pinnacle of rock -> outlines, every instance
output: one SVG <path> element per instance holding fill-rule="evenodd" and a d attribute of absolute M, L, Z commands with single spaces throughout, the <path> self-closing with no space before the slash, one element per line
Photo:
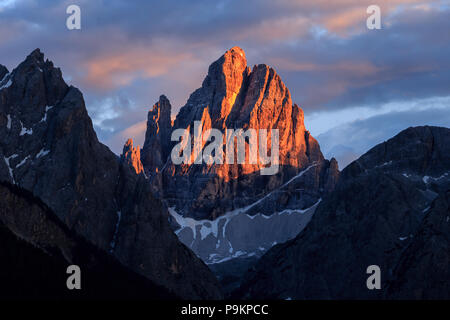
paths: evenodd
<path fill-rule="evenodd" d="M 127 162 L 135 171 L 138 175 L 139 174 L 144 171 L 143 166 L 140 159 L 140 149 L 138 145 L 135 149 L 133 146 L 133 141 L 132 139 L 128 139 L 124 146 L 122 156 L 121 156 L 123 160 Z"/>

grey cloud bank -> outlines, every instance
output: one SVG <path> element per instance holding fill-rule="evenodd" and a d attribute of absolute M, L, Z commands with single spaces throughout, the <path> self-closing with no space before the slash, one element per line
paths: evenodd
<path fill-rule="evenodd" d="M 364 120 L 358 120 L 332 129 L 318 136 L 317 138 L 326 157 L 336 156 L 341 169 L 374 146 L 382 142 L 387 140 L 406 128 L 414 126 L 419 126 L 424 125 L 450 127 L 450 105 L 444 108 L 434 108 L 418 111 L 413 110 L 398 112 L 392 112 L 385 114 L 371 117 Z"/>

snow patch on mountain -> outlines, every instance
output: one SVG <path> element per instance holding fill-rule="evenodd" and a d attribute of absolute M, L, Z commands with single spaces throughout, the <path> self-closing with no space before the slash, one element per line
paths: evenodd
<path fill-rule="evenodd" d="M 40 122 L 45 122 L 47 119 L 47 114 L 49 110 L 53 108 L 53 106 L 46 106 L 45 113 L 43 117 Z"/>
<path fill-rule="evenodd" d="M 5 89 L 11 86 L 12 85 L 12 81 L 9 73 L 7 74 L 6 74 L 0 82 L 0 90 Z M 9 80 L 7 82 L 6 80 L 9 76 Z"/>
<path fill-rule="evenodd" d="M 28 129 L 25 127 L 24 127 L 22 122 L 20 122 L 21 126 L 21 131 L 19 135 L 22 136 L 26 134 L 31 135 L 33 134 L 33 130 L 32 128 Z"/>
<path fill-rule="evenodd" d="M 21 166 L 26 163 L 26 161 L 31 157 L 29 156 L 28 156 L 24 158 L 20 163 L 16 165 L 16 169 L 20 167 Z"/>
<path fill-rule="evenodd" d="M 169 208 L 169 212 L 180 227 L 176 232 L 180 240 L 189 247 L 202 259 L 208 264 L 221 263 L 239 257 L 245 257 L 260 256 L 275 244 L 284 242 L 294 237 L 306 226 L 320 201 L 307 209 L 287 209 L 280 212 L 276 212 L 269 216 L 259 213 L 252 215 L 247 214 L 248 210 L 252 208 L 256 203 L 229 212 L 212 221 L 208 220 L 196 220 L 192 218 L 186 218 L 177 213 L 174 207 Z"/>
<path fill-rule="evenodd" d="M 7 118 L 7 129 L 10 130 L 11 128 L 12 120 L 10 115 L 8 113 Z"/>
<path fill-rule="evenodd" d="M 49 150 L 45 150 L 43 147 L 43 150 L 42 148 L 36 156 L 36 160 L 37 159 L 41 157 L 43 157 L 49 154 L 50 152 Z"/>
<path fill-rule="evenodd" d="M 198 220 L 180 215 L 173 206 L 169 208 L 169 212 L 179 226 L 175 233 L 183 243 L 189 247 L 202 259 L 208 264 L 221 263 L 235 258 L 259 256 L 276 244 L 284 242 L 296 236 L 308 223 L 321 199 L 309 208 L 301 209 L 286 209 L 270 214 L 251 211 L 256 206 L 271 196 L 274 192 L 279 192 L 286 186 L 302 176 L 312 168 L 319 164 L 313 163 L 275 190 L 247 206 L 230 211 L 214 220 Z"/>
<path fill-rule="evenodd" d="M 12 178 L 13 184 L 16 184 L 13 173 L 13 169 L 12 169 L 10 164 L 10 160 L 13 159 L 19 155 L 16 154 L 14 154 L 8 157 L 4 157 L 4 160 L 7 165 L 7 166 L 9 170 L 10 177 Z"/>

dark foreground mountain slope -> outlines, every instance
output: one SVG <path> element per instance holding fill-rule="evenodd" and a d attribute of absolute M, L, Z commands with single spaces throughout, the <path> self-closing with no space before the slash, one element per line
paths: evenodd
<path fill-rule="evenodd" d="M 168 213 L 161 203 L 152 196 L 150 186 L 142 175 L 137 174 L 125 158 L 121 160 L 104 145 L 98 141 L 80 91 L 64 82 L 61 72 L 52 62 L 44 59 L 44 55 L 37 48 L 20 65 L 11 72 L 4 71 L 0 84 L 0 181 L 6 181 L 30 191 L 39 198 L 71 229 L 105 251 L 111 252 L 121 263 L 158 284 L 176 292 L 180 297 L 188 299 L 220 298 L 221 294 L 215 278 L 205 264 L 180 242 L 173 233 L 168 222 Z"/>
<path fill-rule="evenodd" d="M 432 207 L 426 216 L 423 223 L 416 236 L 403 253 L 394 271 L 394 280 L 388 284 L 386 296 L 391 298 L 412 299 L 449 299 L 450 287 L 450 190 L 437 198 L 433 203 Z"/>
<path fill-rule="evenodd" d="M 0 182 L 0 259 L 1 263 L 0 282 L 0 299 L 34 298 L 43 299 L 104 299 L 108 298 L 171 299 L 177 298 L 175 294 L 124 267 L 111 256 L 70 231 L 42 201 L 33 196 L 30 192 L 5 182 Z M 67 277 L 66 270 L 68 266 L 72 264 L 81 266 L 81 290 L 68 290 L 66 284 Z"/>
<path fill-rule="evenodd" d="M 274 247 L 246 274 L 244 282 L 235 296 L 247 298 L 308 299 L 369 299 L 392 298 L 431 298 L 450 299 L 450 280 L 449 221 L 448 192 L 450 188 L 450 129 L 426 126 L 406 129 L 393 138 L 375 147 L 343 170 L 335 190 L 318 207 L 310 223 L 295 239 Z M 369 276 L 366 272 L 369 265 L 378 265 L 381 269 L 381 290 L 367 290 L 366 281 Z"/>

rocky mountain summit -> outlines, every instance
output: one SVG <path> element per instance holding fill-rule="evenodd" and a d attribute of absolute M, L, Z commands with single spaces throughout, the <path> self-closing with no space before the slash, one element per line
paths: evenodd
<path fill-rule="evenodd" d="M 263 64 L 248 67 L 244 51 L 238 47 L 233 47 L 211 65 L 201 87 L 193 92 L 172 123 L 170 117 L 171 105 L 166 96 L 161 96 L 148 115 L 145 143 L 141 153 L 141 160 L 155 194 L 167 204 L 177 236 L 209 265 L 240 258 L 256 259 L 273 245 L 293 238 L 306 226 L 321 198 L 335 187 L 339 174 L 338 165 L 335 159 L 325 160 L 318 143 L 305 128 L 303 111 L 292 100 L 290 92 L 274 69 Z M 267 149 L 272 156 L 278 147 L 278 157 L 269 165 L 258 158 L 252 164 L 249 153 L 254 146 L 260 157 L 261 140 L 245 140 L 245 163 L 237 163 L 238 152 L 236 146 L 227 149 L 227 131 L 240 129 L 246 132 L 265 130 L 267 137 Z M 222 155 L 222 163 L 208 163 L 201 157 L 199 162 L 191 153 L 190 163 L 177 164 L 172 161 L 171 153 L 178 141 L 171 141 L 171 134 L 181 129 L 186 130 L 192 138 L 186 145 L 205 153 L 218 138 L 219 150 L 215 151 L 214 156 Z M 217 130 L 223 135 L 210 140 L 204 133 L 211 129 Z M 262 174 L 262 169 L 274 164 L 278 169 L 271 175 Z M 272 145 L 272 130 L 278 130 L 279 146 Z M 227 154 L 233 154 L 233 163 L 226 162 Z"/>
<path fill-rule="evenodd" d="M 450 129 L 446 128 L 425 126 L 406 129 L 391 139 L 374 147 L 343 170 L 336 188 L 321 202 L 307 227 L 295 239 L 271 248 L 247 274 L 241 287 L 236 293 L 236 297 L 258 299 L 396 299 L 450 299 L 450 253 L 449 246 L 450 210 L 449 206 L 450 174 Z M 368 276 L 366 270 L 369 265 L 378 265 L 381 270 L 381 290 L 368 290 L 366 283 Z"/>
<path fill-rule="evenodd" d="M 81 91 L 65 83 L 59 70 L 37 49 L 30 54 L 19 66 L 9 73 L 4 66 L 0 68 L 1 77 L 0 86 L 0 180 L 8 182 L 29 191 L 47 205 L 70 230 L 82 236 L 95 246 L 111 254 L 121 263 L 160 286 L 177 293 L 182 298 L 196 299 L 220 298 L 221 294 L 215 278 L 204 263 L 179 241 L 170 228 L 168 221 L 169 215 L 161 202 L 152 196 L 151 187 L 143 174 L 135 174 L 141 169 L 129 165 L 137 162 L 139 153 L 130 142 L 121 160 L 98 140 L 87 112 Z"/>
<path fill-rule="evenodd" d="M 323 194 L 333 189 L 338 175 L 337 164 L 324 159 L 317 142 L 305 128 L 303 110 L 293 103 L 289 91 L 275 70 L 264 64 L 256 65 L 251 70 L 248 66 L 244 51 L 238 47 L 233 47 L 211 65 L 201 87 L 191 94 L 185 106 L 181 108 L 172 126 L 170 120 L 171 105 L 164 95 L 148 114 L 146 137 L 141 157 L 144 168 L 150 176 L 158 175 L 154 183 L 162 198 L 181 215 L 199 220 L 204 219 L 213 220 L 229 211 L 250 205 L 276 189 L 279 190 L 254 206 L 250 214 L 264 211 L 267 215 L 286 209 L 305 209 L 315 204 Z M 213 128 L 225 133 L 227 129 L 242 129 L 267 130 L 268 140 L 268 150 L 271 151 L 271 129 L 279 129 L 279 171 L 273 175 L 261 175 L 261 169 L 267 166 L 260 160 L 255 163 L 250 163 L 247 151 L 245 163 L 208 164 L 204 162 L 176 165 L 170 160 L 170 152 L 175 143 L 170 140 L 170 133 L 178 129 L 186 129 L 194 136 L 194 125 L 197 120 L 200 124 L 203 132 Z M 310 170 L 281 190 L 279 188 L 308 167 Z M 211 142 L 205 140 L 203 135 L 200 148 L 203 152 Z M 227 158 L 227 150 L 224 146 L 223 158 Z M 246 141 L 246 149 L 250 149 L 250 141 Z"/>

